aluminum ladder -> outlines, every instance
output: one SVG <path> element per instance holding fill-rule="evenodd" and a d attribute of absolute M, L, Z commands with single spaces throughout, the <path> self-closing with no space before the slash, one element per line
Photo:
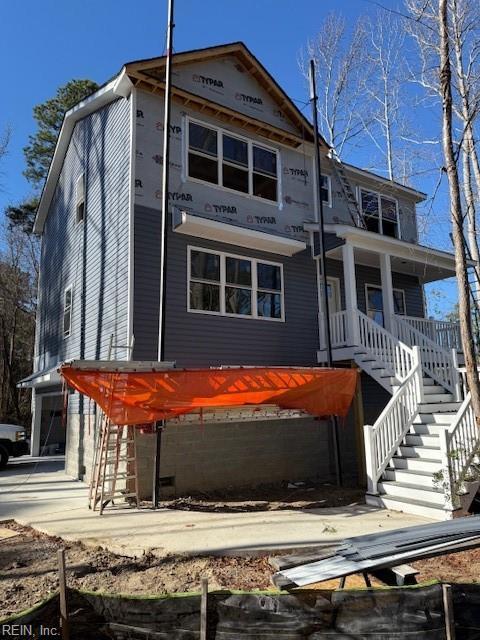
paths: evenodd
<path fill-rule="evenodd" d="M 100 516 L 108 504 L 115 504 L 115 499 L 124 499 L 139 506 L 138 480 L 138 469 L 136 449 L 136 428 L 132 426 L 115 425 L 106 416 L 102 414 L 99 437 L 99 444 L 95 459 L 89 494 L 89 507 L 95 511 L 99 506 Z"/>
<path fill-rule="evenodd" d="M 328 155 L 331 160 L 335 175 L 340 185 L 345 199 L 347 203 L 347 207 L 351 218 L 356 227 L 366 228 L 363 216 L 354 192 L 352 188 L 349 180 L 346 174 L 342 163 L 339 157 L 333 149 L 331 149 Z"/>

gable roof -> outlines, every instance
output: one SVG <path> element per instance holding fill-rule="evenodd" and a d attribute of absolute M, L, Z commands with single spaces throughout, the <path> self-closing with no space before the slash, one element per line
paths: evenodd
<path fill-rule="evenodd" d="M 166 62 L 166 55 L 154 58 L 134 61 L 125 64 L 116 76 L 91 95 L 66 112 L 58 138 L 54 154 L 42 192 L 33 229 L 35 233 L 42 233 L 44 224 L 55 190 L 73 130 L 76 122 L 93 112 L 121 97 L 128 97 L 133 86 L 149 79 L 162 87 Z M 229 56 L 235 56 L 257 80 L 279 106 L 285 114 L 303 133 L 304 140 L 313 140 L 313 129 L 311 124 L 266 69 L 241 41 L 178 53 L 173 55 L 174 65 L 181 65 Z M 230 112 L 232 122 L 236 114 L 233 110 L 219 106 L 218 111 Z M 251 119 L 260 133 L 262 129 L 262 121 Z M 192 97 L 187 91 L 176 88 L 177 93 Z M 287 138 L 292 135 L 279 129 L 279 135 Z M 321 138 L 321 144 L 329 148 L 325 140 Z M 243 114 L 238 113 L 240 119 L 246 118 Z M 276 129 L 271 125 L 267 125 L 271 130 Z"/>
<path fill-rule="evenodd" d="M 313 142 L 313 128 L 311 123 L 302 113 L 273 77 L 242 41 L 233 43 L 219 45 L 173 54 L 175 67 L 212 60 L 216 60 L 227 57 L 235 57 L 247 71 L 249 75 L 253 76 L 261 86 L 270 96 L 290 121 L 302 132 L 302 138 Z M 143 81 L 155 81 L 163 87 L 165 74 L 166 56 L 162 56 L 150 59 L 130 62 L 125 65 L 125 71 L 132 81 L 134 85 Z M 320 135 L 320 142 L 326 149 L 330 147 Z M 174 86 L 172 91 L 182 93 L 179 87 Z"/>

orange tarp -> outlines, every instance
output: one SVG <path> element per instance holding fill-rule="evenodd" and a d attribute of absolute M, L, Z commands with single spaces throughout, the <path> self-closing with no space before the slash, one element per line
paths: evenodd
<path fill-rule="evenodd" d="M 163 419 L 167 419 L 196 410 L 217 407 L 274 404 L 283 409 L 299 409 L 318 417 L 333 415 L 343 416 L 347 414 L 356 389 L 357 372 L 353 369 L 299 368 L 267 367 L 185 370 L 177 369 L 144 372 L 87 370 L 64 365 L 61 372 L 68 385 L 96 401 L 113 422 L 120 425 L 149 423 Z"/>

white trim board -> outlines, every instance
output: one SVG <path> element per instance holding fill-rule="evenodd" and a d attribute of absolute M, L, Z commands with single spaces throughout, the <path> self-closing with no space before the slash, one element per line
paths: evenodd
<path fill-rule="evenodd" d="M 197 246 L 188 245 L 187 250 L 187 282 L 186 293 L 187 299 L 186 304 L 188 313 L 212 315 L 224 317 L 275 322 L 285 322 L 285 298 L 284 293 L 285 289 L 284 280 L 283 264 L 266 260 L 243 255 L 233 254 Z M 193 283 L 208 284 L 219 287 L 219 299 L 220 311 L 215 311 L 200 309 L 192 309 L 190 305 L 190 286 L 192 282 L 191 267 L 191 251 L 195 251 L 220 256 L 219 281 L 210 280 L 194 277 Z M 228 313 L 225 308 L 225 291 L 226 287 L 251 290 L 251 314 L 240 314 Z M 226 279 L 225 259 L 229 257 L 251 262 L 251 285 L 229 284 Z M 257 270 L 258 263 L 279 267 L 281 276 L 281 290 L 275 290 L 258 287 Z M 257 303 L 259 291 L 281 296 L 281 316 L 276 318 L 258 315 Z"/>
<path fill-rule="evenodd" d="M 290 257 L 306 249 L 306 243 L 301 241 L 251 229 L 245 228 L 190 214 L 185 211 L 175 210 L 173 217 L 173 230 L 178 233 L 247 248 Z"/>

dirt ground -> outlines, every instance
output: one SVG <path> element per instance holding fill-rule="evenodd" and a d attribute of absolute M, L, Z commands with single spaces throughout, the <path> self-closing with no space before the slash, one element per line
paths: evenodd
<path fill-rule="evenodd" d="M 337 507 L 355 504 L 363 504 L 365 500 L 365 492 L 357 488 L 339 487 L 328 484 L 321 484 L 309 481 L 304 482 L 265 484 L 250 488 L 226 490 L 207 493 L 200 493 L 185 497 L 161 500 L 161 507 L 179 510 L 189 510 L 226 513 L 235 512 L 313 509 Z"/>
<path fill-rule="evenodd" d="M 168 557 L 160 559 L 149 556 L 136 560 L 115 555 L 101 549 L 91 549 L 77 543 L 64 543 L 61 539 L 50 537 L 10 521 L 0 523 L 0 534 L 15 533 L 12 537 L 0 537 L 0 618 L 26 609 L 41 601 L 58 588 L 57 567 L 57 550 L 63 546 L 66 550 L 67 579 L 69 587 L 93 591 L 138 595 L 198 591 L 202 577 L 208 578 L 210 589 L 237 589 L 241 590 L 272 589 L 271 577 L 274 571 L 266 558 L 206 557 Z M 480 549 L 476 549 L 413 563 L 420 572 L 418 581 L 437 579 L 454 582 L 475 582 L 480 580 Z M 346 583 L 346 588 L 365 587 L 362 576 L 349 576 Z M 338 579 L 316 585 L 322 589 L 334 589 L 338 587 Z M 372 580 L 374 587 L 382 584 L 377 580 Z"/>
<path fill-rule="evenodd" d="M 115 555 L 104 550 L 88 548 L 80 544 L 65 543 L 60 539 L 47 536 L 27 527 L 20 526 L 13 522 L 3 523 L 0 526 L 15 531 L 18 535 L 0 540 L 0 618 L 28 608 L 41 601 L 58 589 L 57 549 L 66 548 L 67 583 L 69 587 L 93 591 L 128 594 L 158 594 L 200 590 L 201 578 L 208 578 L 210 589 L 233 589 L 248 590 L 272 588 L 271 578 L 272 570 L 267 558 L 250 559 L 230 557 L 226 558 L 206 557 L 168 557 L 160 559 L 149 556 L 136 560 Z"/>

